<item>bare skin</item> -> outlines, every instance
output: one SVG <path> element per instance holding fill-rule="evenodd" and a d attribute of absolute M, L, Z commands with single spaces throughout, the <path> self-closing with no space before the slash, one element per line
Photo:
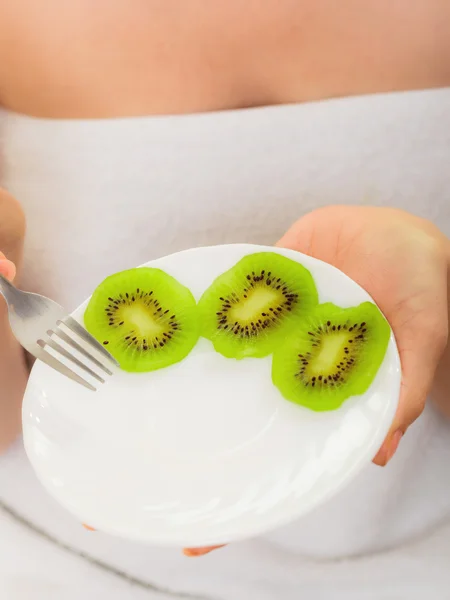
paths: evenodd
<path fill-rule="evenodd" d="M 8 323 L 5 303 L 0 300 L 0 434 L 0 454 L 4 451 L 16 437 L 21 425 L 21 403 L 28 375 L 28 371 L 23 351 L 11 334 Z M 17 280 L 20 273 L 25 227 L 25 219 L 19 204 L 9 195 L 0 190 L 0 247 L 4 254 L 0 251 L 0 273 L 12 281 L 16 277 L 17 268 Z M 4 260 L 6 254 L 15 263 Z"/>
<path fill-rule="evenodd" d="M 275 3 L 257 0 L 217 2 L 164 0 L 80 0 L 73 2 L 26 0 L 0 1 L 0 105 L 12 111 L 45 118 L 93 118 L 214 111 L 273 104 L 306 102 L 335 97 L 394 91 L 450 86 L 450 3 L 446 0 L 340 0 L 281 0 Z M 19 433 L 20 405 L 27 374 L 23 354 L 8 331 L 4 305 L 0 302 L 0 452 Z M 424 396 L 433 388 L 439 406 L 450 415 L 449 389 L 450 355 L 446 334 L 439 337 L 420 393 L 404 394 L 401 413 L 375 461 L 385 465 L 399 443 L 398 431 L 404 432 L 421 411 Z M 410 214 L 399 215 L 398 225 L 412 241 L 417 234 L 430 252 L 428 266 L 433 272 L 440 305 L 446 306 L 447 269 L 450 262 L 449 242 L 429 222 L 412 223 Z M 17 265 L 19 273 L 25 221 L 19 205 L 0 190 L 0 250 Z M 306 239 L 317 239 L 314 217 L 307 216 L 292 227 L 280 243 L 302 250 Z M 334 264 L 342 259 L 342 252 L 335 256 L 316 246 L 311 253 Z M 0 272 L 13 278 L 15 266 L 0 257 Z M 327 238 L 342 242 L 338 226 L 330 222 Z M 358 281 L 363 271 L 345 261 L 342 266 Z M 211 549 L 187 550 L 189 555 L 200 555 Z M 298 233 L 303 227 L 310 238 L 304 235 L 300 244 Z M 440 317 L 447 324 L 447 309 L 442 309 Z M 381 266 L 382 255 L 374 261 Z M 403 328 L 395 334 L 405 335 Z"/>
<path fill-rule="evenodd" d="M 0 1 L 0 103 L 12 110 L 42 117 L 101 117 L 198 112 L 278 103 L 303 102 L 339 96 L 444 86 L 450 83 L 450 6 L 447 0 L 365 0 L 363 5 L 357 0 L 282 0 L 275 2 L 256 0 L 234 0 L 210 2 L 203 0 L 106 0 L 69 2 L 28 0 Z"/>

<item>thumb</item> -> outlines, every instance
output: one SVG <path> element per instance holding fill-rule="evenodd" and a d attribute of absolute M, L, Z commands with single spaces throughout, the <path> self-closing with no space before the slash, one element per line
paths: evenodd
<path fill-rule="evenodd" d="M 14 280 L 16 273 L 16 268 L 13 262 L 7 259 L 4 254 L 0 251 L 0 275 L 2 275 L 10 281 Z"/>

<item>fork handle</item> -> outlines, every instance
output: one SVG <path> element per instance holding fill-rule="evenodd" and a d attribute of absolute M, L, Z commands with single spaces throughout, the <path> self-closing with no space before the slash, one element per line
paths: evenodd
<path fill-rule="evenodd" d="M 8 304 L 13 303 L 17 295 L 17 290 L 13 284 L 2 275 L 0 273 L 0 295 L 2 295 Z"/>

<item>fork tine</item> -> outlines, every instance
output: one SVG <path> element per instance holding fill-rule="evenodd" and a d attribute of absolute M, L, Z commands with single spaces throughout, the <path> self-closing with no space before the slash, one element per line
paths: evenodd
<path fill-rule="evenodd" d="M 58 327 L 54 330 L 49 330 L 46 334 L 50 335 L 54 334 L 63 340 L 69 345 L 93 363 L 99 368 L 103 370 L 107 375 L 114 375 L 111 371 L 98 360 L 88 352 L 79 344 L 64 332 Z"/>
<path fill-rule="evenodd" d="M 38 345 L 42 347 L 48 346 L 50 347 L 69 360 L 84 371 L 97 380 L 101 383 L 105 383 L 105 380 L 103 379 L 91 369 L 85 365 L 75 357 L 68 352 L 59 344 L 51 339 L 46 340 L 48 341 L 38 340 Z"/>
<path fill-rule="evenodd" d="M 35 350 L 34 353 L 35 357 L 45 363 L 52 368 L 81 385 L 92 391 L 96 391 L 96 388 L 77 374 L 54 357 L 46 351 L 42 347 Z"/>
<path fill-rule="evenodd" d="M 61 323 L 65 325 L 71 330 L 76 333 L 84 340 L 92 346 L 94 347 L 109 360 L 116 366 L 120 366 L 119 364 L 105 348 L 82 326 L 74 319 L 70 316 L 57 323 L 58 326 Z"/>

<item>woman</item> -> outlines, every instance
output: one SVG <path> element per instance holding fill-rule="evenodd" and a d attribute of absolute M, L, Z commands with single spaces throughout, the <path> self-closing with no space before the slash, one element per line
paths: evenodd
<path fill-rule="evenodd" d="M 180 552 L 145 547 L 85 531 L 49 498 L 34 479 L 18 441 L 20 406 L 28 372 L 27 361 L 10 335 L 3 305 L 0 326 L 0 445 L 6 452 L 1 462 L 2 540 L 7 540 L 0 564 L 0 579 L 7 598 L 131 598 L 187 597 L 235 600 L 309 598 L 423 598 L 424 590 L 436 600 L 448 598 L 450 546 L 448 464 L 450 460 L 448 302 L 450 216 L 448 162 L 450 155 L 450 5 L 444 0 L 353 2 L 314 1 L 266 3 L 140 2 L 69 3 L 0 2 L 0 188 L 0 272 L 24 287 L 53 297 L 70 311 L 108 274 L 183 248 L 228 242 L 278 243 L 335 264 L 369 291 L 389 318 L 399 344 L 404 375 L 400 407 L 392 427 L 372 466 L 330 503 L 290 527 L 210 554 L 202 561 L 186 561 Z M 187 555 L 208 554 L 210 549 L 185 549 Z"/>

